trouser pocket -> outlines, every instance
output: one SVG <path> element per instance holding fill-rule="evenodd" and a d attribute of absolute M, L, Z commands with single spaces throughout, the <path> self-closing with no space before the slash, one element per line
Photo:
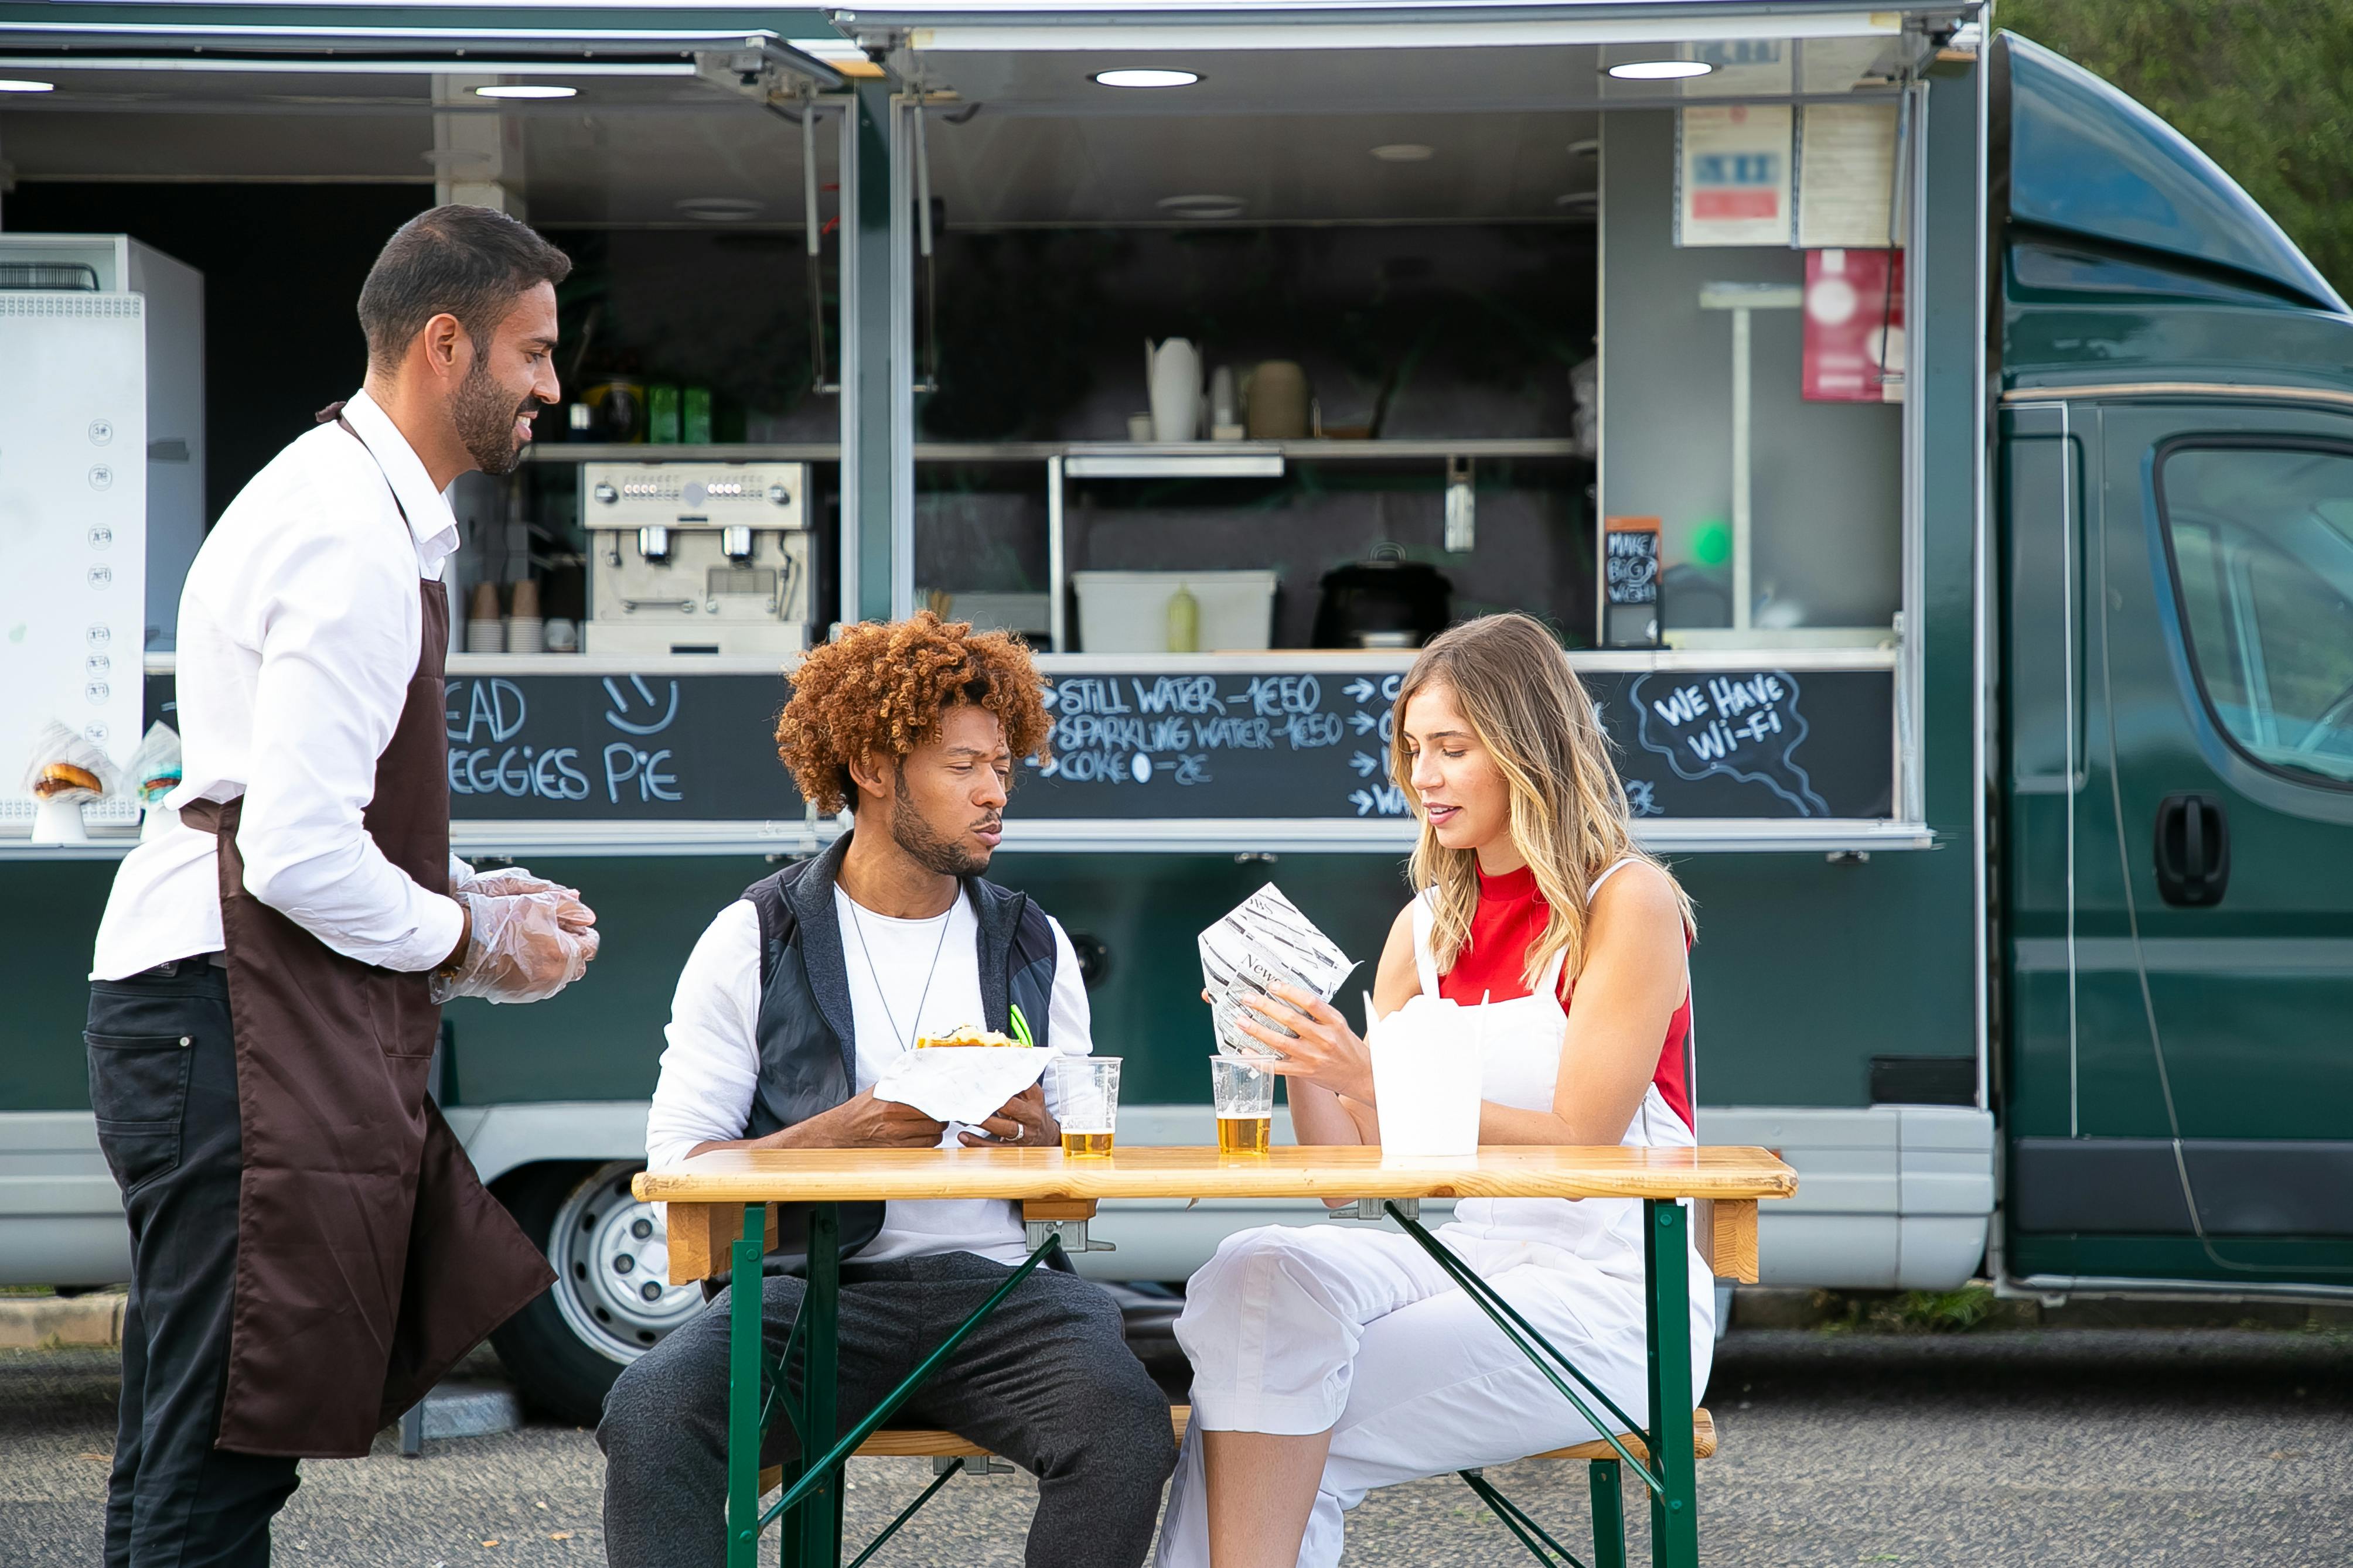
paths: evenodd
<path fill-rule="evenodd" d="M 90 1093 L 100 1149 L 125 1195 L 146 1182 L 173 1170 L 179 1164 L 193 1040 L 191 1036 L 109 1034 L 93 1031 L 85 1034 L 90 1063 Z"/>

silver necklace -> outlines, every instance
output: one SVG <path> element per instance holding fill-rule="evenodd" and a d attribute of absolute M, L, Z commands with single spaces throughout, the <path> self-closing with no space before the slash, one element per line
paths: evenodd
<path fill-rule="evenodd" d="M 881 984 L 863 927 L 860 905 L 845 895 L 852 912 L 852 924 L 859 937 L 860 947 L 895 1043 L 900 1043 L 902 1051 L 913 1048 L 916 1036 L 912 1032 L 902 1037 L 893 1012 L 889 1005 L 887 989 Z M 955 907 L 954 902 L 941 918 L 941 931 L 914 1014 L 915 1030 L 920 1030 L 923 1010 L 944 946 L 944 938 L 953 921 Z"/>

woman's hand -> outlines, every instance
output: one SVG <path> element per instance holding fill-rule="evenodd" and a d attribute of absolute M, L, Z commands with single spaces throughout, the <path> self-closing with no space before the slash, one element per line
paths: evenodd
<path fill-rule="evenodd" d="M 1272 990 L 1279 1002 L 1255 995 L 1243 995 L 1243 1004 L 1296 1034 L 1295 1039 L 1278 1029 L 1245 1017 L 1239 1021 L 1243 1031 L 1285 1058 L 1259 1063 L 1276 1075 L 1303 1079 L 1369 1107 L 1374 1101 L 1369 1050 L 1336 1009 L 1298 987 L 1278 983 Z"/>

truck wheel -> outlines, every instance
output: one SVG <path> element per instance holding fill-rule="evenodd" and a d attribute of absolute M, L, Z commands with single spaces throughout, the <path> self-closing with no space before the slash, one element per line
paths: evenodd
<path fill-rule="evenodd" d="M 667 1282 L 667 1231 L 659 1210 L 632 1197 L 628 1186 L 642 1162 L 616 1162 L 594 1167 L 557 1164 L 529 1167 L 499 1184 L 499 1194 L 517 1221 L 546 1255 L 557 1277 L 555 1283 L 491 1335 L 491 1343 L 528 1399 L 539 1409 L 577 1426 L 596 1425 L 607 1393 L 623 1368 L 704 1307 L 699 1286 L 671 1287 Z"/>

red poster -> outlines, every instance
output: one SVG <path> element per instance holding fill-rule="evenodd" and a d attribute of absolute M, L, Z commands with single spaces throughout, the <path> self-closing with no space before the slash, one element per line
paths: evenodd
<path fill-rule="evenodd" d="M 1822 401 L 1901 402 L 1905 359 L 1904 252 L 1885 249 L 1833 248 L 1807 251 L 1801 380 L 1804 399 Z"/>

